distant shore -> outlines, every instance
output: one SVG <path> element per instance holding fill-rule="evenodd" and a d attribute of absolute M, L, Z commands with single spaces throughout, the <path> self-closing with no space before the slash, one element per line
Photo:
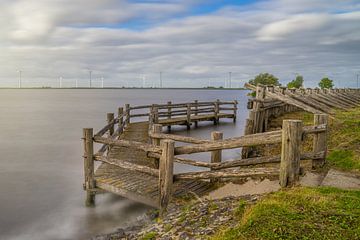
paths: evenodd
<path fill-rule="evenodd" d="M 76 87 L 62 88 L 40 87 L 30 87 L 16 88 L 6 87 L 4 88 L 0 88 L 1 89 L 11 89 L 11 90 L 15 89 L 20 90 L 25 89 L 29 90 L 30 89 L 52 90 L 67 89 L 71 89 L 71 90 L 75 89 L 84 90 L 94 89 L 98 90 L 105 89 L 109 90 L 110 89 L 122 89 L 141 90 L 248 90 L 244 88 L 197 88 L 150 88 L 130 87 L 109 87 L 99 88 L 95 87 L 91 88 L 86 87 L 82 87 L 74 88 Z"/>

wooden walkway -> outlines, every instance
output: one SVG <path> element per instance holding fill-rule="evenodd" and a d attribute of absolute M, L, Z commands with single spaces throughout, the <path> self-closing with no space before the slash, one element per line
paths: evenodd
<path fill-rule="evenodd" d="M 96 187 L 138 202 L 158 208 L 159 206 L 159 198 L 158 177 L 149 175 L 149 174 L 127 169 L 106 163 L 102 163 L 95 172 L 95 181 Z M 124 161 L 155 168 L 157 159 L 153 158 L 147 157 L 145 152 L 140 150 L 124 147 L 112 147 L 109 153 L 109 157 L 116 163 L 117 160 L 119 164 Z M 182 180 L 174 183 L 174 196 L 178 197 L 191 192 L 201 196 L 211 188 L 211 183 L 199 180 Z M 120 137 L 121 139 L 147 143 L 149 139 L 148 132 L 149 126 L 148 122 L 138 122 L 136 123 L 130 123 Z"/>
<path fill-rule="evenodd" d="M 93 189 L 97 189 L 97 191 L 104 190 L 124 197 L 142 203 L 158 208 L 160 207 L 160 186 L 158 173 L 159 165 L 159 158 L 148 157 L 148 152 L 138 148 L 132 148 L 130 143 L 143 144 L 147 146 L 152 143 L 149 134 L 150 124 L 156 124 L 159 126 L 168 126 L 168 130 L 173 125 L 186 125 L 189 130 L 192 123 L 197 123 L 203 121 L 212 121 L 217 125 L 220 119 L 227 118 L 236 119 L 236 101 L 222 104 L 229 104 L 234 105 L 234 108 L 222 108 L 232 113 L 220 112 L 220 107 L 221 103 L 218 99 L 216 103 L 199 103 L 199 106 L 195 105 L 192 110 L 189 104 L 180 104 L 168 105 L 180 109 L 174 111 L 175 116 L 169 116 L 169 107 L 166 113 L 160 113 L 151 109 L 150 114 L 130 114 L 131 109 L 128 104 L 125 113 L 121 108 L 117 121 L 120 125 L 118 130 L 114 133 L 115 118 L 113 114 L 108 114 L 108 125 L 96 134 L 100 136 L 109 131 L 110 132 L 109 139 L 127 141 L 127 146 L 105 145 L 98 155 L 101 157 L 107 149 L 107 154 L 98 168 L 94 171 L 93 180 Z M 200 196 L 207 193 L 213 186 L 210 181 L 187 179 L 182 179 L 172 183 L 172 200 L 190 193 Z M 130 118 L 149 115 L 151 121 L 143 121 L 130 123 Z M 144 108 L 149 106 L 137 107 L 133 107 L 133 109 Z M 148 170 L 144 172 L 138 170 L 144 168 Z M 156 174 L 148 174 L 150 168 L 150 173 L 156 172 Z M 186 107 L 186 110 L 181 110 L 182 107 Z M 161 128 L 157 130 L 161 133 Z M 94 193 L 90 200 L 94 197 Z"/>

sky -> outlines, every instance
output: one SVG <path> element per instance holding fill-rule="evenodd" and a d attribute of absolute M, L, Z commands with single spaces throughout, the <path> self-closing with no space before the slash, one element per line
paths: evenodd
<path fill-rule="evenodd" d="M 159 87 L 161 74 L 162 87 L 186 87 L 223 86 L 230 87 L 229 80 L 231 71 L 231 87 L 239 87 L 259 73 L 270 72 L 279 78 L 284 85 L 298 74 L 304 75 L 305 87 L 315 87 L 320 79 L 325 76 L 332 78 L 336 87 L 356 87 L 356 75 L 360 73 L 360 0 L 269 0 L 263 1 L 207 0 L 63 0 L 0 0 L 0 87 L 17 87 L 21 75 L 22 87 L 60 86 L 60 78 L 62 87 L 88 87 L 91 73 L 92 87 L 100 87 L 103 79 L 105 87 L 142 87 Z"/>

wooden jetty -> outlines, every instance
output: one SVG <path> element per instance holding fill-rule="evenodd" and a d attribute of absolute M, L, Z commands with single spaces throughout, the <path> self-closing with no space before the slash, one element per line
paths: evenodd
<path fill-rule="evenodd" d="M 136 106 L 125 105 L 125 108 L 119 108 L 117 117 L 112 113 L 107 113 L 107 125 L 93 135 L 93 129 L 87 128 L 83 130 L 84 148 L 84 161 L 85 181 L 84 188 L 87 192 L 86 205 L 93 205 L 96 193 L 111 192 L 122 196 L 154 207 L 167 206 L 171 195 L 177 197 L 189 193 L 199 195 L 206 193 L 212 186 L 211 182 L 194 179 L 179 179 L 173 182 L 173 163 L 178 160 L 174 157 L 175 141 L 170 139 L 187 139 L 187 137 L 169 134 L 168 140 L 159 140 L 164 137 L 162 130 L 164 126 L 171 130 L 171 125 L 185 125 L 188 130 L 193 123 L 197 128 L 198 122 L 209 121 L 219 125 L 220 119 L 229 118 L 236 122 L 237 102 L 233 101 L 225 102 L 218 100 L 211 102 L 173 103 Z M 103 144 L 98 151 L 94 154 L 94 142 Z M 95 169 L 95 161 L 102 163 Z M 134 118 L 140 118 L 140 121 L 134 122 Z"/>
<path fill-rule="evenodd" d="M 210 140 L 171 134 L 171 125 L 184 125 L 190 130 L 193 123 L 196 129 L 199 121 L 211 121 L 218 125 L 221 119 L 227 117 L 236 121 L 237 101 L 227 101 L 201 102 L 156 104 L 141 106 L 131 106 L 126 103 L 125 108 L 119 108 L 117 117 L 112 113 L 107 114 L 107 125 L 94 134 L 92 128 L 83 129 L 84 149 L 84 164 L 85 180 L 84 189 L 87 193 L 86 205 L 94 205 L 96 193 L 109 192 L 158 208 L 164 213 L 169 203 L 178 197 L 189 193 L 201 196 L 209 191 L 214 182 L 237 178 L 278 176 L 281 187 L 289 187 L 297 184 L 300 172 L 300 162 L 304 160 L 312 160 L 314 166 L 320 166 L 324 163 L 326 154 L 326 137 L 328 129 L 328 116 L 334 113 L 335 109 L 360 106 L 360 91 L 352 89 L 320 91 L 316 89 L 298 90 L 280 88 L 269 86 L 259 86 L 245 85 L 250 89 L 256 91 L 256 97 L 248 102 L 248 106 L 250 110 L 244 136 L 223 139 L 222 132 L 212 132 Z M 304 126 L 300 120 L 284 120 L 282 130 L 268 131 L 267 125 L 269 118 L 300 109 L 314 113 L 314 126 Z M 249 152 L 254 146 L 281 144 L 281 154 L 274 156 L 250 156 Z M 194 172 L 174 173 L 174 162 L 208 169 Z M 231 159 L 222 159 L 222 150 L 242 148 L 242 157 Z M 306 135 L 313 135 L 313 149 L 309 152 L 302 152 L 302 145 Z M 192 153 L 211 152 L 211 158 L 206 162 L 190 159 Z M 103 144 L 94 154 L 94 143 Z M 95 161 L 99 161 L 100 165 L 95 169 Z M 134 117 L 141 120 L 134 122 Z M 163 131 L 165 126 L 169 132 Z"/>

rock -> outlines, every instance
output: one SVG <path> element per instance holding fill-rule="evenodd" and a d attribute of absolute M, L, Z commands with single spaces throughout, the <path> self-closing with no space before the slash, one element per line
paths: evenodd
<path fill-rule="evenodd" d="M 329 186 L 336 187 L 342 189 L 360 189 L 360 179 L 357 175 L 332 169 L 331 168 L 325 177 L 321 185 L 324 186 Z"/>

